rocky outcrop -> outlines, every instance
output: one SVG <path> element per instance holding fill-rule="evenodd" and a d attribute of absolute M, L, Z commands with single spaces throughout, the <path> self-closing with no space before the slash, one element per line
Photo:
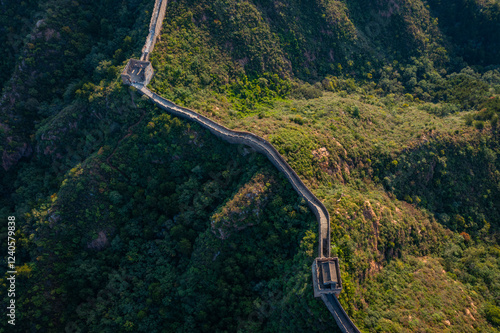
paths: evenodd
<path fill-rule="evenodd" d="M 23 143 L 23 144 L 10 153 L 9 153 L 6 148 L 3 152 L 2 157 L 2 166 L 6 171 L 8 170 L 19 161 L 22 157 L 26 157 L 30 156 L 33 151 L 31 146 L 27 143 Z M 7 142 L 11 142 L 8 140 L 12 140 L 12 138 L 7 138 Z"/>

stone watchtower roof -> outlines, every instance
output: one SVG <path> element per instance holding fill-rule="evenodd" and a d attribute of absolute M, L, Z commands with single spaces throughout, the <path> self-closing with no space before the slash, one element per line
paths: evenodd
<path fill-rule="evenodd" d="M 130 59 L 126 66 L 123 72 L 129 75 L 132 82 L 142 82 L 146 81 L 146 69 L 150 66 L 150 62 L 148 61 L 143 61 L 134 59 Z"/>
<path fill-rule="evenodd" d="M 313 278 L 314 296 L 319 297 L 323 294 L 340 294 L 342 287 L 342 283 L 340 273 L 339 262 L 337 257 L 333 258 L 327 258 L 324 257 L 320 258 L 316 258 L 312 268 L 313 272 Z"/>

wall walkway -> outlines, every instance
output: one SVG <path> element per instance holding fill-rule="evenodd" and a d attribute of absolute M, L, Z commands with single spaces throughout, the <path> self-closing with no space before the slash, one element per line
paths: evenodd
<path fill-rule="evenodd" d="M 145 44 L 142 50 L 142 55 L 140 60 L 145 61 L 149 61 L 150 54 L 154 48 L 154 46 L 161 30 L 162 25 L 165 15 L 166 10 L 167 0 L 155 0 L 155 4 L 151 18 L 148 37 L 147 35 Z"/>

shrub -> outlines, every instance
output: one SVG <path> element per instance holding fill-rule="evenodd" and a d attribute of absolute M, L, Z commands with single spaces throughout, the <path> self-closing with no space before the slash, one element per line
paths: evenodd
<path fill-rule="evenodd" d="M 465 232 L 461 232 L 460 235 L 465 239 L 463 240 L 467 243 L 470 242 L 471 238 L 469 234 Z"/>
<path fill-rule="evenodd" d="M 360 111 L 358 106 L 354 106 L 353 111 L 352 109 L 352 113 L 353 117 L 358 118 L 360 117 Z"/>
<path fill-rule="evenodd" d="M 497 326 L 500 326 L 500 308 L 496 306 L 491 306 L 486 310 L 486 314 L 487 320 Z"/>
<path fill-rule="evenodd" d="M 307 120 L 303 118 L 303 117 L 299 115 L 297 115 L 290 117 L 290 119 L 291 121 L 296 123 L 300 125 L 303 125 L 306 121 L 307 123 Z"/>
<path fill-rule="evenodd" d="M 299 98 L 308 99 L 306 100 L 322 97 L 323 93 L 322 92 L 318 87 L 312 86 L 310 84 L 306 83 L 307 84 L 301 85 L 292 91 L 292 96 L 296 98 Z"/>

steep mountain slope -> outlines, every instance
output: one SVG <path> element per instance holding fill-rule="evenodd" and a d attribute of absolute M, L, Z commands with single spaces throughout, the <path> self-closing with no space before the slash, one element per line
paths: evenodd
<path fill-rule="evenodd" d="M 162 95 L 190 107 L 230 128 L 246 130 L 268 138 L 332 214 L 332 254 L 340 257 L 344 288 L 339 300 L 359 328 L 371 332 L 451 331 L 456 332 L 497 331 L 500 324 L 498 221 L 500 181 L 498 114 L 500 75 L 498 68 L 498 1 L 463 1 L 456 11 L 439 1 L 186 1 L 169 2 L 162 32 L 151 58 L 156 74 L 150 88 Z M 31 20 L 14 28 L 30 33 L 16 57 L 6 59 L 1 103 L 2 177 L 2 216 L 17 215 L 18 324 L 26 331 L 218 331 L 321 331 L 337 329 L 329 313 L 313 295 L 309 266 L 316 255 L 317 227 L 313 215 L 269 162 L 248 148 L 227 145 L 196 126 L 166 115 L 121 84 L 118 74 L 129 56 L 138 55 L 147 32 L 153 1 L 53 1 L 25 2 Z"/>

